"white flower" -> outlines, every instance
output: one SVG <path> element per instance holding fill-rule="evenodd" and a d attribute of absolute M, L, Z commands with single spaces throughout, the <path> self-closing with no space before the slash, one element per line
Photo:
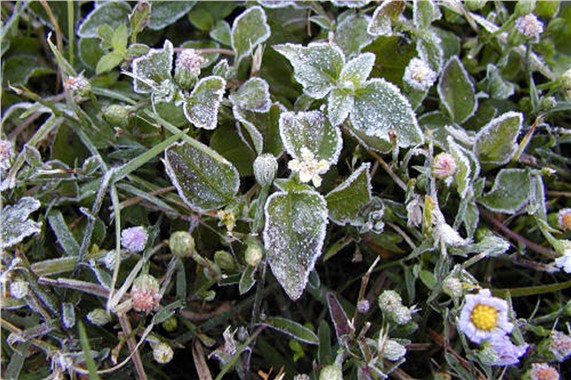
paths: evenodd
<path fill-rule="evenodd" d="M 563 255 L 555 259 L 555 265 L 560 268 L 564 270 L 567 273 L 571 273 L 571 248 L 567 248 L 566 250 L 565 248 Z"/>
<path fill-rule="evenodd" d="M 520 17 L 516 21 L 516 27 L 519 32 L 524 36 L 528 38 L 536 38 L 544 31 L 543 24 L 534 14 L 527 14 L 527 15 Z"/>
<path fill-rule="evenodd" d="M 288 165 L 288 168 L 293 171 L 299 173 L 299 178 L 301 182 L 306 183 L 312 181 L 315 187 L 320 187 L 322 180 L 320 175 L 326 173 L 329 169 L 330 165 L 328 161 L 324 160 L 319 161 L 315 158 L 315 154 L 305 147 L 301 147 L 301 160 L 297 159 L 291 160 Z"/>
<path fill-rule="evenodd" d="M 513 331 L 514 325 L 508 321 L 508 304 L 505 300 L 491 296 L 491 292 L 487 289 L 483 289 L 476 295 L 467 295 L 465 298 L 465 303 L 461 311 L 457 326 L 469 339 L 475 343 L 480 343 L 485 340 L 501 337 Z"/>
<path fill-rule="evenodd" d="M 403 80 L 415 89 L 423 91 L 428 90 L 433 84 L 437 78 L 437 74 L 429 67 L 427 63 L 422 60 L 417 58 L 414 58 L 409 61 L 404 73 Z"/>

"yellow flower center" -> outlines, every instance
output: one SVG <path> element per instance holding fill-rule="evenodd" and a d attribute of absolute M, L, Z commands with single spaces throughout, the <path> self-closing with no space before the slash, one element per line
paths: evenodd
<path fill-rule="evenodd" d="M 498 310 L 490 305 L 477 304 L 472 311 L 471 318 L 472 323 L 480 330 L 490 331 L 498 325 Z"/>

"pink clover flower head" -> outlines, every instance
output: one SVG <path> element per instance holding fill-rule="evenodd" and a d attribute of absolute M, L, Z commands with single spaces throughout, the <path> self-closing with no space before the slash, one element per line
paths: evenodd
<path fill-rule="evenodd" d="M 148 234 L 145 228 L 140 226 L 128 228 L 123 230 L 121 234 L 121 244 L 127 251 L 134 252 L 139 252 L 143 251 L 146 245 L 148 238 Z"/>
<path fill-rule="evenodd" d="M 183 70 L 187 70 L 191 75 L 196 76 L 200 75 L 201 70 L 201 66 L 206 62 L 205 58 L 198 54 L 196 52 L 194 49 L 184 49 L 179 54 L 176 61 L 176 69 Z"/>
<path fill-rule="evenodd" d="M 445 179 L 451 177 L 456 173 L 457 167 L 456 160 L 451 154 L 443 152 L 435 156 L 432 163 L 432 174 L 438 179 Z"/>
<path fill-rule="evenodd" d="M 557 370 L 553 367 L 552 367 L 545 363 L 532 363 L 531 378 L 533 380 L 559 380 L 560 376 Z"/>
<path fill-rule="evenodd" d="M 146 274 L 138 277 L 133 283 L 131 291 L 131 297 L 133 309 L 138 312 L 150 313 L 159 309 L 161 297 L 159 293 L 159 284 L 156 278 L 150 275 Z"/>
<path fill-rule="evenodd" d="M 426 62 L 422 60 L 417 58 L 412 58 L 409 62 L 405 70 L 403 77 L 403 81 L 410 85 L 412 87 L 417 90 L 424 91 L 428 90 L 432 86 L 436 80 L 437 76 L 436 72 L 434 72 Z"/>
<path fill-rule="evenodd" d="M 498 366 L 508 366 L 517 364 L 522 356 L 524 356 L 529 346 L 529 345 L 525 343 L 521 345 L 514 345 L 509 337 L 505 335 L 501 336 L 495 336 L 490 339 L 489 343 L 494 350 L 496 351 L 497 355 L 497 359 L 493 365 Z"/>
<path fill-rule="evenodd" d="M 520 17 L 516 20 L 516 27 L 519 32 L 524 36 L 528 38 L 538 38 L 540 34 L 544 31 L 543 23 L 533 14 L 531 13 L 524 16 Z"/>
<path fill-rule="evenodd" d="M 555 330 L 551 332 L 551 337 L 550 344 L 549 348 L 551 352 L 555 357 L 557 361 L 562 362 L 568 358 L 571 354 L 571 336 L 565 334 L 559 331 Z"/>
<path fill-rule="evenodd" d="M 463 332 L 472 342 L 477 343 L 487 340 L 504 336 L 513 330 L 514 325 L 508 321 L 508 304 L 505 300 L 491 296 L 491 292 L 487 289 L 482 289 L 478 294 L 465 296 L 465 302 L 460 314 L 457 325 L 459 330 Z"/>

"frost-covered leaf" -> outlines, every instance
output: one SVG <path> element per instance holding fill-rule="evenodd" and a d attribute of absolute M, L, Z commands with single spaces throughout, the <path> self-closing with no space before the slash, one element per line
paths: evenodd
<path fill-rule="evenodd" d="M 488 64 L 487 68 L 486 82 L 488 95 L 489 93 L 492 98 L 499 99 L 506 99 L 513 95 L 515 90 L 515 85 L 512 83 L 503 79 L 500 70 L 496 65 Z"/>
<path fill-rule="evenodd" d="M 289 43 L 287 44 L 272 46 L 276 51 L 286 57 L 293 66 L 295 79 L 302 85 L 305 93 L 313 98 L 320 99 L 326 96 L 335 85 L 338 79 L 345 62 L 343 53 L 339 47 L 331 45 L 327 43 L 311 43 L 306 47 L 299 45 Z"/>
<path fill-rule="evenodd" d="M 392 35 L 392 24 L 394 20 L 396 20 L 403 11 L 405 6 L 405 2 L 398 0 L 387 0 L 377 7 L 374 12 L 367 28 L 368 33 L 374 36 L 387 36 Z"/>
<path fill-rule="evenodd" d="M 328 118 L 332 125 L 336 126 L 342 123 L 346 119 L 350 112 L 353 108 L 354 103 L 353 90 L 345 88 L 334 88 L 328 97 Z"/>
<path fill-rule="evenodd" d="M 295 339 L 302 342 L 315 345 L 319 344 L 319 340 L 316 334 L 312 331 L 306 327 L 294 321 L 285 318 L 277 317 L 270 317 L 265 319 L 262 324 L 286 334 Z"/>
<path fill-rule="evenodd" d="M 362 7 L 370 2 L 370 0 L 332 0 L 332 2 L 335 6 L 339 7 L 358 8 Z"/>
<path fill-rule="evenodd" d="M 413 111 L 408 101 L 396 86 L 382 79 L 372 79 L 355 92 L 355 102 L 350 117 L 352 125 L 351 131 L 367 145 L 374 150 L 385 151 L 390 147 L 389 131 L 395 131 L 397 139 L 397 143 L 401 148 L 422 143 L 424 139 Z"/>
<path fill-rule="evenodd" d="M 279 121 L 280 115 L 283 110 L 283 106 L 278 103 L 274 103 L 270 108 L 269 112 L 264 113 L 254 112 L 242 109 L 238 107 L 233 107 L 233 114 L 245 131 L 239 130 L 241 137 L 248 146 L 259 155 L 263 153 L 271 153 L 275 156 L 279 156 L 283 150 L 279 129 Z"/>
<path fill-rule="evenodd" d="M 359 212 L 371 199 L 371 192 L 370 163 L 364 163 L 348 178 L 342 183 L 325 196 L 329 212 L 329 218 L 337 224 L 342 225 L 349 223 L 357 216 Z"/>
<path fill-rule="evenodd" d="M 414 0 L 413 5 L 413 20 L 415 27 L 421 29 L 425 29 L 429 27 L 433 21 L 440 19 L 442 15 L 437 5 L 431 0 Z"/>
<path fill-rule="evenodd" d="M 449 136 L 448 141 L 450 152 L 454 158 L 456 163 L 456 173 L 454 177 L 454 181 L 456 185 L 458 193 L 461 198 L 465 198 L 469 189 L 471 184 L 471 180 L 470 180 L 472 172 L 469 158 L 468 158 L 464 149 L 458 144 L 454 142 L 453 138 Z"/>
<path fill-rule="evenodd" d="M 131 7 L 127 2 L 111 1 L 109 2 L 104 2 L 98 6 L 95 7 L 84 20 L 79 27 L 77 33 L 81 38 L 90 37 L 97 37 L 97 29 L 102 25 L 109 25 L 112 29 L 116 29 L 120 25 L 124 23 L 126 24 L 130 23 L 128 17 L 131 12 Z"/>
<path fill-rule="evenodd" d="M 15 55 L 3 61 L 3 77 L 8 78 L 12 84 L 16 84 L 25 85 L 30 78 L 47 74 L 51 74 L 55 71 L 48 67 L 37 57 L 29 55 Z"/>
<path fill-rule="evenodd" d="M 454 121 L 458 123 L 462 123 L 472 116 L 476 110 L 477 106 L 477 102 L 474 91 L 474 87 L 466 70 L 458 57 L 453 56 L 446 64 L 442 72 L 438 86 L 438 93 L 442 103 Z"/>
<path fill-rule="evenodd" d="M 79 245 L 75 239 L 68 226 L 60 210 L 51 210 L 48 216 L 48 221 L 57 238 L 58 243 L 64 250 L 68 256 L 79 256 L 80 249 Z"/>
<path fill-rule="evenodd" d="M 244 141 L 243 141 L 234 127 L 230 125 L 223 125 L 215 130 L 210 140 L 210 147 L 218 152 L 232 163 L 238 170 L 241 176 L 249 176 L 253 175 L 253 170 L 252 166 L 256 155 L 254 151 L 250 149 Z"/>
<path fill-rule="evenodd" d="M 196 127 L 211 130 L 216 128 L 218 119 L 218 111 L 226 86 L 226 82 L 223 78 L 215 76 L 211 76 L 203 78 L 197 83 L 192 92 L 183 105 L 184 116 Z"/>
<path fill-rule="evenodd" d="M 344 65 L 339 77 L 339 87 L 346 88 L 359 88 L 366 80 L 370 74 L 375 62 L 375 54 L 368 52 L 359 55 L 348 62 Z"/>
<path fill-rule="evenodd" d="M 510 214 L 514 213 L 523 207 L 528 202 L 531 188 L 531 183 L 528 172 L 522 169 L 502 169 L 498 173 L 491 191 L 478 199 L 479 203 L 494 212 L 498 212 Z"/>
<path fill-rule="evenodd" d="M 229 162 L 213 150 L 202 144 L 195 141 L 195 144 L 183 143 L 174 144 L 165 151 L 165 157 L 164 161 L 167 173 L 182 199 L 192 208 L 199 211 L 205 211 L 222 207 L 231 201 L 239 189 L 239 175 L 237 169 Z"/>
<path fill-rule="evenodd" d="M 229 23 L 221 19 L 209 33 L 209 36 L 216 41 L 220 42 L 222 44 L 227 46 L 231 46 L 231 29 Z"/>
<path fill-rule="evenodd" d="M 520 131 L 523 119 L 522 114 L 510 111 L 492 120 L 480 130 L 476 137 L 476 141 L 474 147 L 475 152 L 482 163 L 498 165 L 502 165 L 508 162 L 514 154 L 515 150 L 516 141 Z"/>
<path fill-rule="evenodd" d="M 156 30 L 160 30 L 172 24 L 187 14 L 192 9 L 196 2 L 197 1 L 152 1 L 151 14 L 148 25 L 149 29 Z"/>
<path fill-rule="evenodd" d="M 2 249 L 10 247 L 20 242 L 25 238 L 41 231 L 41 223 L 29 219 L 29 215 L 40 208 L 41 204 L 39 201 L 31 197 L 22 197 L 16 204 L 3 207 L 0 217 L 0 248 Z"/>
<path fill-rule="evenodd" d="M 264 10 L 260 6 L 255 6 L 248 9 L 235 19 L 232 27 L 231 40 L 231 44 L 236 54 L 236 62 L 238 62 L 244 57 L 250 54 L 257 45 L 265 41 L 269 38 L 271 33 Z"/>
<path fill-rule="evenodd" d="M 289 155 L 296 159 L 302 159 L 302 148 L 308 148 L 311 152 L 315 154 L 317 160 L 325 160 L 332 164 L 336 163 L 342 148 L 342 141 L 340 129 L 331 124 L 322 112 L 315 110 L 313 111 L 296 113 L 291 111 L 282 113 L 279 121 L 280 135 L 285 148 Z"/>
<path fill-rule="evenodd" d="M 302 294 L 308 282 L 309 273 L 313 270 L 316 261 L 321 254 L 328 220 L 326 202 L 320 194 L 314 191 L 307 191 L 296 193 L 276 192 L 269 197 L 265 207 L 265 213 L 266 223 L 263 234 L 265 248 L 268 254 L 268 261 L 274 275 L 289 297 L 293 300 L 297 300 Z"/>
<path fill-rule="evenodd" d="M 444 52 L 441 46 L 441 39 L 431 30 L 426 30 L 419 34 L 419 38 L 417 42 L 417 51 L 420 58 L 424 61 L 428 63 L 431 69 L 437 73 L 438 73 L 442 70 Z"/>
<path fill-rule="evenodd" d="M 360 53 L 362 48 L 371 42 L 370 35 L 367 33 L 368 21 L 364 16 L 354 15 L 346 17 L 338 24 L 335 35 L 335 41 L 343 51 L 347 57 Z"/>
<path fill-rule="evenodd" d="M 134 78 L 133 87 L 134 91 L 138 93 L 148 93 L 152 92 L 152 87 L 148 84 L 158 84 L 166 79 L 170 79 L 173 61 L 173 45 L 169 40 L 165 40 L 164 45 L 162 49 L 151 49 L 144 55 L 134 59 L 132 65 Z"/>
<path fill-rule="evenodd" d="M 230 101 L 235 105 L 243 109 L 255 112 L 268 112 L 271 105 L 269 86 L 265 79 L 254 77 L 245 82 L 236 92 L 230 95 Z"/>

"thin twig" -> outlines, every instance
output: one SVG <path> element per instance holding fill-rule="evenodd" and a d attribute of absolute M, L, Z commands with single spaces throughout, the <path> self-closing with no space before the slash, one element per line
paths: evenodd
<path fill-rule="evenodd" d="M 132 355 L 132 360 L 136 370 L 139 380 L 146 380 L 147 378 L 139 351 L 138 352 L 139 346 L 132 334 L 132 330 L 130 322 L 126 315 L 118 314 L 118 319 L 124 333 L 127 338 L 127 343 L 130 351 Z"/>
<path fill-rule="evenodd" d="M 369 154 L 371 154 L 395 182 L 402 189 L 406 192 L 407 191 L 407 187 L 403 180 L 395 173 L 381 156 L 375 152 L 371 150 L 369 150 Z"/>

